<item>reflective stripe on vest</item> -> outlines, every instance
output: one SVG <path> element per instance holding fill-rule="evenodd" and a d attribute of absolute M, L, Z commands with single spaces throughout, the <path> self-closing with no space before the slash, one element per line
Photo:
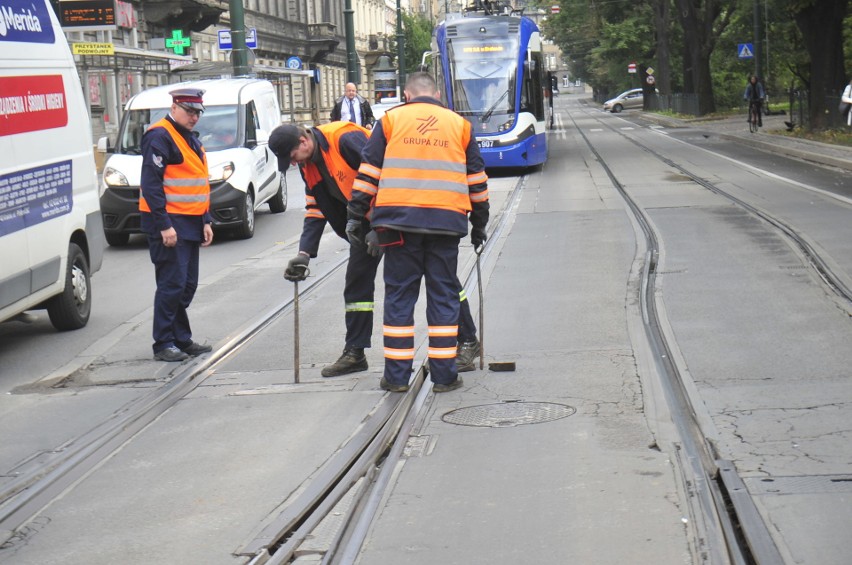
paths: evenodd
<path fill-rule="evenodd" d="M 206 161 L 206 155 L 202 149 L 202 158 L 195 152 L 184 138 L 167 119 L 163 118 L 148 128 L 162 127 L 168 132 L 183 156 L 183 164 L 168 164 L 164 171 L 163 186 L 166 202 L 166 212 L 172 214 L 192 215 L 199 216 L 207 212 L 209 208 L 209 195 L 210 191 Z M 147 212 L 151 211 L 144 197 L 140 192 L 139 210 Z"/>
<path fill-rule="evenodd" d="M 466 151 L 471 135 L 470 125 L 464 118 L 445 108 L 430 103 L 412 103 L 385 115 L 382 122 L 387 142 L 375 206 L 435 208 L 466 214 L 471 208 L 467 174 Z"/>

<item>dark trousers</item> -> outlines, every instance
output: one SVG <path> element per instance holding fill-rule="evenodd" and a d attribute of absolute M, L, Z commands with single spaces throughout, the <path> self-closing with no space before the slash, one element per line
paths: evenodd
<path fill-rule="evenodd" d="M 425 277 L 427 300 L 426 316 L 429 329 L 429 346 L 428 355 L 432 382 L 448 384 L 457 379 L 456 354 L 460 303 L 459 298 L 460 285 L 456 276 L 459 236 L 436 235 L 405 232 L 403 245 L 385 248 L 385 261 L 384 272 L 385 294 L 384 313 L 385 379 L 392 384 L 408 384 L 412 368 L 414 355 L 414 310 L 420 290 L 421 280 Z"/>
<path fill-rule="evenodd" d="M 381 257 L 373 257 L 368 254 L 366 246 L 350 245 L 349 259 L 346 270 L 344 294 L 346 331 L 346 348 L 369 348 L 371 344 L 371 338 L 373 322 L 375 282 L 376 274 Z"/>
<path fill-rule="evenodd" d="M 150 257 L 155 267 L 156 288 L 154 303 L 153 334 L 153 349 L 155 353 L 174 345 L 180 348 L 189 346 L 192 342 L 192 334 L 186 310 L 192 301 L 198 284 L 200 242 L 179 239 L 175 247 L 163 246 L 162 239 L 149 237 L 148 241 Z"/>
<path fill-rule="evenodd" d="M 370 348 L 374 315 L 375 276 L 382 257 L 373 257 L 368 254 L 365 247 L 352 245 L 346 272 L 344 293 L 345 309 L 346 337 L 345 348 Z M 458 326 L 458 342 L 470 342 L 476 340 L 476 327 L 465 291 L 458 280 L 460 311 Z"/>

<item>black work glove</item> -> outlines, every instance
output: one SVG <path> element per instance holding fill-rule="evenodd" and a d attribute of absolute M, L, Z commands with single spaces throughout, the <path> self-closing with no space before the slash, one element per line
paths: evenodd
<path fill-rule="evenodd" d="M 309 257 L 301 253 L 288 262 L 288 266 L 284 274 L 284 278 L 292 282 L 297 282 L 305 280 L 307 277 L 308 271 Z"/>
<path fill-rule="evenodd" d="M 362 220 L 357 218 L 349 218 L 347 222 L 345 230 L 348 239 L 352 245 L 364 246 L 365 242 L 363 230 Z"/>
<path fill-rule="evenodd" d="M 487 239 L 486 231 L 482 228 L 472 228 L 470 236 L 472 245 L 476 248 L 478 248 L 484 244 Z"/>
<path fill-rule="evenodd" d="M 379 240 L 378 233 L 374 230 L 370 230 L 365 237 L 365 241 L 367 246 L 367 251 L 370 256 L 377 257 L 381 256 L 382 250 L 379 244 Z"/>

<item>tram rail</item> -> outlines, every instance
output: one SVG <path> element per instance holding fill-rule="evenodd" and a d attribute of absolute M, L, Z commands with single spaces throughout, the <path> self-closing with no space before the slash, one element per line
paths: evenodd
<path fill-rule="evenodd" d="M 51 456 L 32 466 L 0 488 L 0 532 L 7 532 L 0 544 L 11 538 L 46 506 L 112 455 L 115 451 L 198 387 L 225 361 L 231 358 L 281 318 L 293 312 L 295 296 L 282 302 L 239 329 L 235 336 L 209 354 L 183 367 L 163 386 L 136 400 L 86 433 L 70 440 L 52 452 Z M 287 506 L 282 513 L 238 553 L 251 559 L 253 564 L 287 562 L 304 539 L 349 489 L 360 482 L 364 484 L 358 497 L 375 503 L 374 493 L 387 486 L 387 478 L 381 474 L 383 461 L 390 456 L 398 459 L 409 437 L 399 430 L 410 430 L 416 411 L 412 414 L 412 405 L 421 409 L 431 388 L 423 386 L 428 375 L 428 368 L 425 361 L 417 370 L 410 391 L 404 395 L 386 394 L 365 419 L 362 426 L 331 458 L 298 498 Z M 486 261 L 494 245 L 508 225 L 509 210 L 519 202 L 525 176 L 518 181 L 503 207 L 492 219 L 489 238 L 482 253 L 482 259 Z M 348 555 L 357 551 L 365 533 L 364 510 L 361 505 L 352 505 L 357 511 L 346 521 L 357 527 L 354 532 L 344 529 L 335 543 L 337 555 Z M 318 277 L 312 277 L 299 293 L 302 300 L 320 289 L 349 259 L 345 257 L 334 263 Z M 475 272 L 468 267 L 464 285 L 470 297 L 476 284 Z"/>
<path fill-rule="evenodd" d="M 755 504 L 732 462 L 724 459 L 704 433 L 672 351 L 676 344 L 671 344 L 664 330 L 660 312 L 655 301 L 659 248 L 658 236 L 646 213 L 631 195 L 575 119 L 568 114 L 580 135 L 627 205 L 629 211 L 641 229 L 646 248 L 641 279 L 640 304 L 646 334 L 680 441 L 674 456 L 679 460 L 682 479 L 687 488 L 693 521 L 698 531 L 697 551 L 708 563 L 781 563 L 783 559 Z M 656 159 L 675 169 L 702 187 L 728 200 L 775 229 L 791 242 L 827 289 L 848 305 L 852 303 L 852 293 L 843 276 L 831 268 L 831 261 L 822 256 L 810 242 L 792 226 L 769 212 L 749 203 L 696 174 L 628 134 L 613 127 L 609 123 L 587 112 L 585 117 L 591 117 L 612 132 L 616 133 Z"/>

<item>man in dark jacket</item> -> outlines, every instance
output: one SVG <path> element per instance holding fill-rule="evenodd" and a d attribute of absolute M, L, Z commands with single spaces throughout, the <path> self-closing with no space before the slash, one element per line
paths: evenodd
<path fill-rule="evenodd" d="M 204 110 L 202 102 L 203 90 L 185 88 L 170 92 L 173 99 L 169 114 L 151 126 L 143 135 L 141 143 L 143 159 L 140 188 L 141 229 L 147 236 L 151 261 L 155 266 L 157 288 L 154 301 L 153 344 L 154 358 L 161 361 L 176 362 L 211 351 L 213 347 L 193 342 L 187 311 L 197 289 L 199 272 L 199 247 L 208 247 L 213 241 L 212 219 L 209 213 L 209 187 L 207 161 L 203 147 L 192 131 Z"/>
<path fill-rule="evenodd" d="M 429 73 L 412 73 L 406 82 L 405 93 L 408 103 L 389 111 L 379 122 L 362 152 L 362 161 L 349 203 L 346 233 L 354 247 L 364 245 L 363 220 L 370 213 L 370 227 L 376 232 L 385 255 L 384 279 L 385 291 L 383 330 L 385 350 L 385 369 L 379 387 L 395 393 L 408 390 L 415 351 L 414 311 L 423 277 L 426 281 L 428 333 L 429 337 L 428 360 L 434 392 L 446 392 L 462 386 L 457 363 L 460 306 L 458 298 L 459 284 L 456 274 L 459 240 L 468 234 L 468 221 L 472 224 L 471 241 L 475 248 L 485 244 L 489 212 L 487 174 L 470 123 L 441 104 L 436 83 Z"/>
<path fill-rule="evenodd" d="M 368 101 L 357 93 L 357 86 L 353 83 L 347 83 L 345 87 L 345 95 L 338 99 L 331 113 L 331 121 L 350 121 L 371 130 L 374 121 L 372 110 Z"/>

